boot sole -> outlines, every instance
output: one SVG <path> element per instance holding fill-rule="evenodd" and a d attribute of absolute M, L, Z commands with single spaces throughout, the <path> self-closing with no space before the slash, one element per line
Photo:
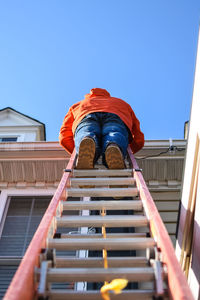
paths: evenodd
<path fill-rule="evenodd" d="M 125 168 L 124 159 L 122 154 L 120 150 L 117 146 L 113 145 L 109 146 L 108 146 L 105 152 L 105 158 L 107 165 L 109 169 L 123 169 Z"/>
<path fill-rule="evenodd" d="M 95 149 L 95 143 L 93 139 L 91 138 L 86 138 L 81 141 L 79 149 L 79 153 L 78 155 L 76 168 L 79 169 L 93 169 L 94 165 Z"/>

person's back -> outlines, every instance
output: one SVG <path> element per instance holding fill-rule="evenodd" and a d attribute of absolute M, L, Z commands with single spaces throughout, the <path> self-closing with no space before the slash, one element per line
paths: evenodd
<path fill-rule="evenodd" d="M 129 143 L 134 154 L 144 146 L 144 136 L 140 129 L 140 124 L 129 104 L 122 99 L 111 97 L 107 90 L 96 88 L 91 90 L 90 94 L 87 94 L 83 100 L 71 106 L 65 118 L 59 136 L 61 145 L 71 154 L 75 145 L 78 155 L 77 168 L 92 168 L 100 155 L 103 155 L 103 160 L 107 167 L 112 168 L 120 168 L 124 167 L 124 158 L 126 154 L 128 144 Z"/>

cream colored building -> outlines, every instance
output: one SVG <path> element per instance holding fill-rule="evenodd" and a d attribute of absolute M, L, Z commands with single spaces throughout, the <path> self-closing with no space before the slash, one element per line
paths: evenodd
<path fill-rule="evenodd" d="M 198 48 L 195 77 L 191 113 L 189 125 L 189 131 L 187 149 L 185 164 L 181 205 L 179 224 L 178 237 L 176 248 L 177 256 L 188 279 L 189 284 L 194 295 L 195 299 L 200 299 L 200 212 L 200 171 L 200 120 L 199 116 L 200 112 L 200 36 Z"/>
<path fill-rule="evenodd" d="M 0 146 L 0 234 L 0 297 L 1 299 L 19 263 L 22 258 L 29 243 L 56 189 L 65 167 L 69 159 L 69 155 L 63 150 L 57 142 L 45 142 L 45 129 L 44 124 L 20 113 L 11 108 L 7 108 L 0 111 L 0 135 L 1 139 Z M 172 147 L 170 148 L 171 142 L 167 140 L 147 140 L 144 147 L 136 156 L 140 167 L 142 168 L 144 177 L 165 224 L 172 240 L 175 246 L 175 239 L 177 219 L 180 200 L 180 197 L 186 140 L 180 140 L 172 141 Z M 10 140 L 10 138 L 15 138 L 15 140 Z"/>

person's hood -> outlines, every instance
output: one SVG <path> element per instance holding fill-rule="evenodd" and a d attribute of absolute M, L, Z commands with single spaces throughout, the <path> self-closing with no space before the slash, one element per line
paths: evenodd
<path fill-rule="evenodd" d="M 90 90 L 90 94 L 87 94 L 86 97 L 92 97 L 99 96 L 110 97 L 110 95 L 108 91 L 104 89 L 98 88 L 94 88 Z"/>

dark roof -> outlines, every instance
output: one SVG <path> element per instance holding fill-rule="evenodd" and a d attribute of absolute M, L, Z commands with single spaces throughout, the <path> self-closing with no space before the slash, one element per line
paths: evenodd
<path fill-rule="evenodd" d="M 18 111 L 10 107 L 5 107 L 7 108 L 0 109 L 0 113 L 1 112 L 5 110 L 9 109 L 19 114 L 28 118 L 41 124 L 44 128 L 44 139 L 46 142 L 46 129 L 45 124 L 41 122 L 36 119 L 33 118 Z"/>

